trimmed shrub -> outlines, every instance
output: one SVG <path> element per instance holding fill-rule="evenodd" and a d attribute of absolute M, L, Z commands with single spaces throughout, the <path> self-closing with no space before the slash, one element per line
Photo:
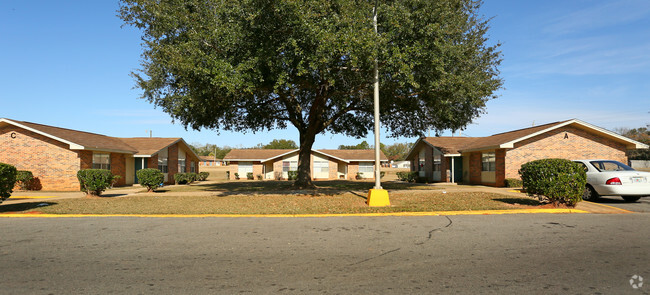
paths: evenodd
<path fill-rule="evenodd" d="M 296 180 L 298 175 L 298 172 L 296 171 L 288 171 L 288 180 Z"/>
<path fill-rule="evenodd" d="M 247 172 L 247 179 L 249 180 L 253 180 L 254 178 L 254 174 L 251 172 Z"/>
<path fill-rule="evenodd" d="M 175 174 L 174 175 L 174 179 L 176 184 L 188 184 L 192 182 L 191 177 L 189 174 L 190 173 L 177 173 Z"/>
<path fill-rule="evenodd" d="M 418 172 L 416 171 L 412 171 L 410 172 L 397 172 L 396 174 L 398 178 L 398 180 L 409 182 L 414 182 L 417 180 L 418 176 Z"/>
<path fill-rule="evenodd" d="M 523 183 L 522 184 L 522 180 L 518 179 L 510 178 L 508 178 L 504 180 L 505 187 L 511 188 L 515 188 L 522 187 Z"/>
<path fill-rule="evenodd" d="M 16 182 L 16 177 L 17 171 L 14 166 L 8 164 L 0 163 L 0 203 L 4 201 L 5 199 L 9 198 L 12 192 Z"/>
<path fill-rule="evenodd" d="M 208 180 L 207 179 L 209 175 L 209 172 L 201 172 L 197 175 L 199 175 L 199 179 L 197 180 L 202 181 Z"/>
<path fill-rule="evenodd" d="M 115 178 L 109 170 L 101 169 L 86 169 L 78 171 L 77 177 L 80 183 L 80 190 L 86 193 L 87 195 L 100 196 L 106 189 L 111 187 Z"/>
<path fill-rule="evenodd" d="M 237 180 L 241 179 L 240 178 L 239 173 L 234 173 L 236 181 Z"/>
<path fill-rule="evenodd" d="M 522 181 L 522 185 L 527 194 L 536 196 L 543 200 L 547 200 L 555 205 L 564 204 L 571 207 L 575 206 L 581 200 L 586 184 L 586 173 L 580 164 L 564 159 L 543 159 L 524 163 L 519 171 Z"/>
<path fill-rule="evenodd" d="M 16 174 L 16 178 L 17 184 L 21 190 L 28 190 L 31 188 L 32 182 L 34 179 L 33 175 L 31 171 L 22 170 L 18 170 Z"/>
<path fill-rule="evenodd" d="M 386 173 L 385 171 L 380 171 L 380 179 L 384 177 Z"/>
<path fill-rule="evenodd" d="M 152 192 L 163 184 L 164 180 L 164 175 L 160 170 L 152 168 L 146 168 L 137 171 L 138 182 L 139 182 L 141 186 L 146 187 L 148 192 Z"/>
<path fill-rule="evenodd" d="M 259 174 L 255 176 L 257 177 L 257 180 L 262 180 L 262 176 L 263 175 Z"/>
<path fill-rule="evenodd" d="M 197 173 L 191 172 L 189 173 L 187 173 L 188 181 L 188 183 L 192 183 L 192 182 L 200 180 L 199 179 L 199 175 Z"/>

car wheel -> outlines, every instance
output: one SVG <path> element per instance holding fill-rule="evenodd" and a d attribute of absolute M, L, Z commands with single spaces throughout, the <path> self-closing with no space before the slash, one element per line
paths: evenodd
<path fill-rule="evenodd" d="M 583 193 L 583 197 L 582 195 L 583 200 L 590 201 L 594 201 L 598 199 L 599 198 L 599 194 L 589 185 L 587 185 L 584 192 Z"/>
<path fill-rule="evenodd" d="M 627 202 L 635 202 L 639 200 L 641 198 L 638 196 L 622 196 L 623 199 Z"/>

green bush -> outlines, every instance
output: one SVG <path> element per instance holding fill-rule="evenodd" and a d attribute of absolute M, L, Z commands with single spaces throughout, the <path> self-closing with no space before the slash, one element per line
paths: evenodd
<path fill-rule="evenodd" d="M 163 185 L 164 179 L 164 175 L 160 170 L 152 168 L 146 168 L 137 171 L 137 175 L 138 181 L 140 185 L 147 188 L 148 192 L 152 192 L 157 188 Z"/>
<path fill-rule="evenodd" d="M 386 173 L 385 171 L 380 171 L 380 179 L 384 177 Z"/>
<path fill-rule="evenodd" d="M 355 177 L 358 181 L 359 180 L 363 179 L 363 174 L 361 172 L 357 172 Z"/>
<path fill-rule="evenodd" d="M 416 171 L 412 171 L 408 172 L 398 172 L 396 173 L 398 178 L 398 180 L 409 182 L 415 182 L 418 178 L 418 172 Z"/>
<path fill-rule="evenodd" d="M 31 171 L 22 170 L 18 170 L 16 174 L 16 178 L 17 184 L 21 190 L 29 190 L 34 179 L 33 175 Z"/>
<path fill-rule="evenodd" d="M 192 182 L 191 175 L 188 174 L 190 173 L 177 173 L 173 175 L 176 184 L 188 184 Z"/>
<path fill-rule="evenodd" d="M 522 184 L 522 180 L 513 178 L 508 178 L 504 180 L 505 187 L 511 188 L 515 188 L 522 187 L 523 183 Z"/>
<path fill-rule="evenodd" d="M 192 172 L 188 173 L 187 172 L 188 182 L 191 183 L 195 181 L 198 181 L 199 179 L 199 174 Z"/>
<path fill-rule="evenodd" d="M 101 169 L 86 169 L 78 171 L 77 177 L 80 183 L 80 189 L 88 195 L 100 196 L 102 192 L 111 187 L 115 178 L 109 170 Z"/>
<path fill-rule="evenodd" d="M 240 178 L 239 173 L 234 173 L 236 181 L 237 180 L 241 179 Z"/>
<path fill-rule="evenodd" d="M 583 168 L 580 164 L 568 160 L 560 159 L 543 159 L 526 163 L 522 165 L 519 171 L 523 184 L 523 188 L 527 194 L 537 196 L 547 200 L 555 205 L 564 204 L 572 207 L 582 200 L 582 196 L 586 185 L 586 174 Z"/>
<path fill-rule="evenodd" d="M 298 172 L 296 171 L 288 171 L 288 180 L 296 180 L 298 175 Z"/>
<path fill-rule="evenodd" d="M 258 174 L 257 176 L 256 174 L 257 180 L 262 180 L 262 178 L 263 178 L 261 174 Z"/>
<path fill-rule="evenodd" d="M 10 197 L 16 182 L 16 177 L 17 171 L 15 167 L 8 164 L 0 163 L 0 203 L 6 199 Z"/>
<path fill-rule="evenodd" d="M 247 175 L 247 179 L 249 180 L 253 180 L 254 178 L 254 174 L 252 172 L 248 172 Z"/>
<path fill-rule="evenodd" d="M 209 172 L 201 172 L 197 175 L 199 175 L 199 179 L 197 180 L 202 181 L 208 180 L 207 179 L 209 175 Z"/>

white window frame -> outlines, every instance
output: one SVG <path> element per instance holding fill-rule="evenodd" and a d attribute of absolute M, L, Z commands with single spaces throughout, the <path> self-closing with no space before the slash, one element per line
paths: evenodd
<path fill-rule="evenodd" d="M 481 156 L 481 163 L 482 172 L 495 172 L 496 170 L 496 153 L 494 152 L 483 152 Z"/>
<path fill-rule="evenodd" d="M 178 172 L 181 173 L 186 173 L 186 159 L 182 158 L 184 159 L 179 158 L 178 161 Z"/>
<path fill-rule="evenodd" d="M 168 173 L 168 158 L 166 157 L 159 157 L 158 160 L 158 170 L 159 170 L 163 173 Z"/>
<path fill-rule="evenodd" d="M 111 170 L 111 160 L 110 153 L 93 153 L 92 164 L 92 168 L 95 169 L 100 169 Z"/>
<path fill-rule="evenodd" d="M 363 173 L 373 173 L 374 171 L 374 163 L 372 162 L 359 162 L 358 172 Z"/>

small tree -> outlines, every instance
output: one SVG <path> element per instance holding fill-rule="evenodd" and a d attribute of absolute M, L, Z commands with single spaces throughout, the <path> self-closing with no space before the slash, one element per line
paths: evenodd
<path fill-rule="evenodd" d="M 80 183 L 80 190 L 86 193 L 87 196 L 100 196 L 106 189 L 111 187 L 115 178 L 109 170 L 101 169 L 86 169 L 78 171 L 77 176 Z"/>
<path fill-rule="evenodd" d="M 18 170 L 16 176 L 16 180 L 18 185 L 21 190 L 29 190 L 31 187 L 32 182 L 34 179 L 33 175 L 31 171 L 22 170 Z"/>
<path fill-rule="evenodd" d="M 17 171 L 14 166 L 8 164 L 0 163 L 0 203 L 2 203 L 5 199 L 9 198 L 12 192 L 16 182 L 16 177 Z"/>
<path fill-rule="evenodd" d="M 148 192 L 152 192 L 163 184 L 164 180 L 164 175 L 160 170 L 152 168 L 147 168 L 139 170 L 138 169 L 137 173 L 138 180 L 141 186 L 146 187 Z"/>

